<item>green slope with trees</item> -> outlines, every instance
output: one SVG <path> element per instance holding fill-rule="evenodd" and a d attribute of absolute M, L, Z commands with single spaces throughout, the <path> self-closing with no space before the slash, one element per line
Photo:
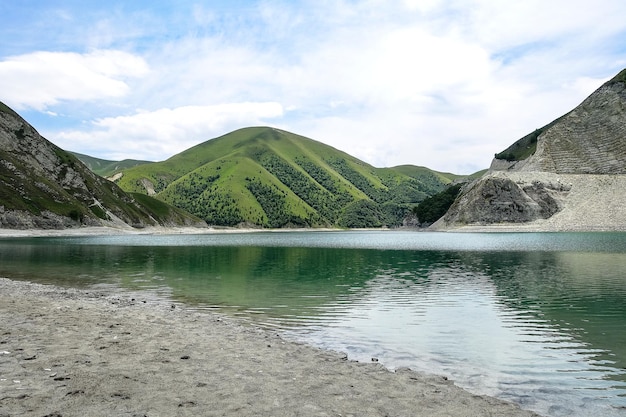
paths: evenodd
<path fill-rule="evenodd" d="M 429 225 L 435 222 L 445 214 L 458 196 L 463 185 L 462 183 L 456 183 L 458 184 L 451 185 L 442 191 L 425 199 L 418 205 L 413 208 L 413 213 L 416 217 L 421 225 Z"/>
<path fill-rule="evenodd" d="M 376 168 L 328 145 L 282 130 L 266 127 L 251 127 L 238 130 L 195 146 L 164 161 L 139 165 L 123 170 L 117 184 L 125 191 L 148 194 L 187 211 L 214 225 L 233 226 L 243 224 L 274 228 L 287 227 L 374 227 L 399 225 L 404 217 L 419 202 L 443 189 L 458 176 L 437 172 L 421 167 L 404 166 L 392 168 Z"/>

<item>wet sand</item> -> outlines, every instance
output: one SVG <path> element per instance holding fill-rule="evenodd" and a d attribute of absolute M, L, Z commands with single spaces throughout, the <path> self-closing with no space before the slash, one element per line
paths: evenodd
<path fill-rule="evenodd" d="M 0 416 L 365 416 L 530 416 L 534 414 L 497 399 L 470 394 L 442 377 L 422 374 L 405 369 L 390 371 L 379 364 L 349 361 L 344 354 L 322 350 L 306 345 L 284 340 L 276 333 L 242 324 L 235 319 L 212 312 L 197 312 L 143 298 L 143 294 L 120 293 L 116 296 L 94 290 L 67 289 L 0 278 Z"/>

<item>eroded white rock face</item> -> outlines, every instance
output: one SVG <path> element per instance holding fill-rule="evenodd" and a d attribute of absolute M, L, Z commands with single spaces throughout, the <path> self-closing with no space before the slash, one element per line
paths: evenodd
<path fill-rule="evenodd" d="M 435 228 L 450 228 L 471 225 L 534 225 L 541 230 L 626 230 L 626 101 L 626 82 L 613 79 L 598 89 L 577 107 L 544 130 L 537 140 L 537 149 L 533 155 L 522 161 L 507 161 L 494 159 L 489 172 L 479 179 L 466 186 L 446 215 L 436 224 Z M 617 78 L 626 79 L 621 73 Z"/>
<path fill-rule="evenodd" d="M 530 172 L 539 171 L 569 174 L 626 174 L 626 83 L 615 83 L 601 87 L 576 108 L 539 136 L 535 154 L 513 167 L 513 170 Z"/>
<path fill-rule="evenodd" d="M 154 188 L 154 184 L 149 180 L 145 178 L 142 178 L 141 181 L 142 186 L 144 187 L 146 191 L 149 196 L 153 196 L 156 195 L 156 192 Z"/>

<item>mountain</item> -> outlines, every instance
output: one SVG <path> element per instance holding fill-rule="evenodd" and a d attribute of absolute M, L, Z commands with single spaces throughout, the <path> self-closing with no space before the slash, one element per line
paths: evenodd
<path fill-rule="evenodd" d="M 126 159 L 121 161 L 107 160 L 101 159 L 75 152 L 70 152 L 82 162 L 93 172 L 102 177 L 112 177 L 119 172 L 132 167 L 148 163 L 152 161 L 146 161 L 130 159 Z"/>
<path fill-rule="evenodd" d="M 515 142 L 508 148 L 496 155 L 487 174 L 465 187 L 448 212 L 434 227 L 441 228 L 451 228 L 470 225 L 525 225 L 545 230 L 626 230 L 626 104 L 626 69 L 601 86 L 572 111 Z"/>
<path fill-rule="evenodd" d="M 308 138 L 270 127 L 251 127 L 241 129 L 202 143 L 161 162 L 140 165 L 122 171 L 114 180 L 121 188 L 129 192 L 144 193 L 186 210 L 211 224 L 231 226 L 245 224 L 263 227 L 374 227 L 399 225 L 407 212 L 421 200 L 440 191 L 457 177 L 452 174 L 440 173 L 422 167 L 404 166 L 392 168 L 376 168 L 332 147 Z"/>
<path fill-rule="evenodd" d="M 73 155 L 56 146 L 41 136 L 36 130 L 14 111 L 0 102 L 0 228 L 35 228 L 56 229 L 86 225 L 126 225 L 136 227 L 159 225 L 203 225 L 200 220 L 161 201 L 142 195 L 128 194 L 112 183 L 96 175 Z"/>

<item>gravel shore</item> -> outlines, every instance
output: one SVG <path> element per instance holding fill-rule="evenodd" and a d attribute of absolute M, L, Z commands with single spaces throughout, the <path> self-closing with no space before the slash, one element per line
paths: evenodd
<path fill-rule="evenodd" d="M 284 340 L 275 333 L 239 323 L 234 319 L 211 312 L 199 312 L 142 299 L 142 294 L 112 296 L 104 293 L 29 283 L 0 278 L 0 416 L 351 416 L 531 416 L 536 415 L 494 398 L 472 395 L 442 377 L 422 374 L 405 369 L 391 372 L 378 363 L 360 363 L 347 360 L 344 354 L 320 350 L 313 347 Z"/>

